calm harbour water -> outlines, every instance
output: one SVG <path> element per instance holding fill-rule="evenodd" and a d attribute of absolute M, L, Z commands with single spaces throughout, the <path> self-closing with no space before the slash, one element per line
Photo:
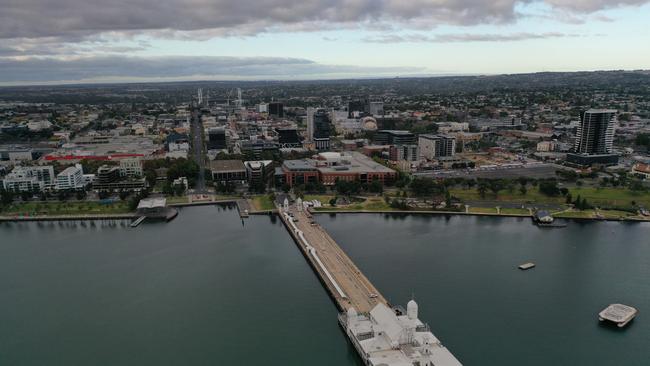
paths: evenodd
<path fill-rule="evenodd" d="M 361 365 L 336 322 L 336 308 L 279 221 L 267 216 L 250 217 L 243 224 L 235 210 L 214 206 L 183 209 L 177 219 L 167 224 L 144 224 L 134 229 L 122 225 L 54 223 L 0 223 L 0 365 Z M 648 365 L 650 361 L 650 277 L 650 224 L 572 223 L 566 229 L 539 229 L 523 219 L 476 217 L 365 215 L 318 215 L 318 219 L 387 298 L 402 305 L 414 295 L 420 306 L 420 318 L 428 322 L 437 336 L 465 365 Z M 639 317 L 624 330 L 598 324 L 596 313 L 613 301 L 638 307 Z M 536 268 L 522 273 L 515 266 L 529 260 L 538 264 Z"/>

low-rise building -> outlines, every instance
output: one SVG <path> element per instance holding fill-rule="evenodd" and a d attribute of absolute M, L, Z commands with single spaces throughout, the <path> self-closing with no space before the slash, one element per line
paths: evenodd
<path fill-rule="evenodd" d="M 383 184 L 393 181 L 396 176 L 396 172 L 392 169 L 380 164 L 360 153 L 356 152 L 334 153 L 331 152 L 319 154 L 316 160 L 316 165 L 319 175 L 320 182 L 325 185 L 334 185 L 337 180 L 354 181 L 359 181 L 363 183 L 369 183 L 376 180 Z"/>
<path fill-rule="evenodd" d="M 215 160 L 210 162 L 210 168 L 213 180 L 216 183 L 220 183 L 224 184 L 229 182 L 233 183 L 244 184 L 247 180 L 247 173 L 246 168 L 241 160 Z"/>
<path fill-rule="evenodd" d="M 318 171 L 313 163 L 305 158 L 300 160 L 285 160 L 281 167 L 284 177 L 283 183 L 287 184 L 291 187 L 308 183 L 315 183 L 319 180 L 319 175 Z"/>
<path fill-rule="evenodd" d="M 650 164 L 642 163 L 637 163 L 633 166 L 632 170 L 632 174 L 638 176 L 643 177 L 643 179 L 650 179 Z"/>

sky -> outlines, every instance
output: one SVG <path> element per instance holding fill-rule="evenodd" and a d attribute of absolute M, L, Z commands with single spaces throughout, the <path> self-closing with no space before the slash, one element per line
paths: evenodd
<path fill-rule="evenodd" d="M 58 84 L 71 83 L 196 80 L 285 80 L 525 73 L 529 72 L 650 69 L 650 0 L 239 0 L 0 0 L 0 85 Z"/>

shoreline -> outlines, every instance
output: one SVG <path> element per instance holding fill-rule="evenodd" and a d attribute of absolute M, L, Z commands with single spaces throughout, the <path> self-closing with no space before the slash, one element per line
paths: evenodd
<path fill-rule="evenodd" d="M 18 217 L 0 216 L 0 222 L 24 222 L 47 221 L 82 221 L 105 220 L 112 220 L 135 219 L 139 217 L 136 213 L 131 214 L 99 214 L 77 215 L 64 215 L 32 216 Z"/>
<path fill-rule="evenodd" d="M 471 212 L 438 211 L 424 210 L 351 210 L 311 210 L 311 214 L 370 214 L 374 213 L 379 214 L 406 214 L 429 215 L 449 215 L 472 216 L 512 217 L 513 218 L 532 218 L 533 216 L 526 214 L 507 214 Z M 580 217 L 567 217 L 557 216 L 556 219 L 570 220 L 573 221 L 604 221 L 627 222 L 650 222 L 650 218 L 646 219 L 638 218 L 602 218 Z"/>
<path fill-rule="evenodd" d="M 533 218 L 528 214 L 504 213 L 474 212 L 443 211 L 427 210 L 347 210 L 327 209 L 313 210 L 309 210 L 313 214 L 395 214 L 406 215 L 410 214 L 421 215 L 448 215 L 471 216 L 508 217 L 515 218 Z M 20 217 L 10 216 L 0 216 L 0 222 L 19 222 L 42 221 L 60 221 L 93 220 L 128 219 L 135 219 L 140 216 L 134 212 L 133 213 L 115 214 L 94 214 L 27 216 Z M 560 215 L 554 218 L 558 219 L 587 222 L 588 221 L 606 221 L 629 222 L 650 222 L 650 218 L 618 218 L 576 217 L 564 217 Z M 184 207 L 203 206 L 225 204 L 236 204 L 237 200 L 233 199 L 222 200 L 180 203 L 169 204 L 168 207 L 180 208 Z M 277 210 L 252 210 L 247 213 L 253 215 L 260 215 L 277 214 Z"/>

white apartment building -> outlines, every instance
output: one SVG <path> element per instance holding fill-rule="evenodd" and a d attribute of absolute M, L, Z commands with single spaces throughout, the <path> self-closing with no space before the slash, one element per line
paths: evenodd
<path fill-rule="evenodd" d="M 120 176 L 137 177 L 141 177 L 143 174 L 143 167 L 141 159 L 124 159 L 120 161 Z"/>
<path fill-rule="evenodd" d="M 82 166 L 79 164 L 75 164 L 75 166 L 71 166 L 67 168 L 63 171 L 57 175 L 56 184 L 56 190 L 74 190 L 83 189 L 86 183 L 83 172 Z"/>
<path fill-rule="evenodd" d="M 54 171 L 52 166 L 28 166 L 26 167 L 16 167 L 3 179 L 2 184 L 4 189 L 10 191 L 18 191 L 23 192 L 36 191 L 40 191 L 53 188 L 55 184 L 55 178 Z"/>

